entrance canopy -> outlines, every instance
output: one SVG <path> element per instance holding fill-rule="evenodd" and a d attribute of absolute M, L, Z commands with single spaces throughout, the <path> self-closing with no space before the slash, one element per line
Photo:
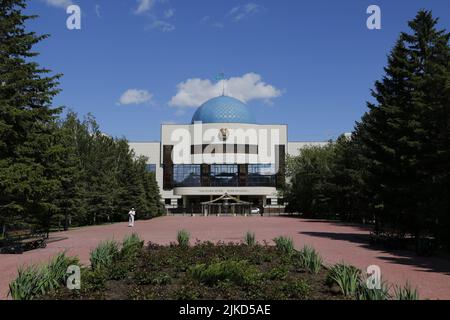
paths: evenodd
<path fill-rule="evenodd" d="M 220 197 L 210 201 L 202 202 L 202 212 L 205 216 L 213 214 L 218 214 L 216 215 L 225 214 L 234 214 L 232 215 L 241 214 L 246 214 L 244 215 L 250 214 L 251 210 L 251 203 L 249 202 L 243 201 L 235 197 L 229 195 L 226 193 Z"/>

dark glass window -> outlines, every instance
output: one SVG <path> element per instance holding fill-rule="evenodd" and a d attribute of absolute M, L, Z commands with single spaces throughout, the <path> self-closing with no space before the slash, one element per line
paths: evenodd
<path fill-rule="evenodd" d="M 247 186 L 261 186 L 274 187 L 276 180 L 276 170 L 274 164 L 248 164 L 248 169 Z"/>
<path fill-rule="evenodd" d="M 166 198 L 165 200 L 165 204 L 167 205 L 171 205 L 171 199 L 170 198 Z"/>
<path fill-rule="evenodd" d="M 146 166 L 146 170 L 149 172 L 156 172 L 156 164 L 147 164 Z"/>
<path fill-rule="evenodd" d="M 238 186 L 238 165 L 211 165 L 211 169 L 210 184 L 212 186 Z"/>
<path fill-rule="evenodd" d="M 173 165 L 173 180 L 174 186 L 179 187 L 197 187 L 201 186 L 201 181 L 200 177 L 201 167 L 200 165 Z"/>

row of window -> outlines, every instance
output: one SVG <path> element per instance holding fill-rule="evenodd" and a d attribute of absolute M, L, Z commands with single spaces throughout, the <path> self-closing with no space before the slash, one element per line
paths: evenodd
<path fill-rule="evenodd" d="M 165 202 L 165 205 L 172 205 L 172 199 L 170 198 L 166 198 L 164 202 Z M 177 205 L 178 207 L 182 207 L 183 205 L 183 199 L 176 199 L 177 201 Z M 282 198 L 278 198 L 277 200 L 277 204 L 279 205 L 283 205 L 284 203 L 284 199 Z M 266 201 L 266 205 L 272 205 L 272 200 L 271 198 L 267 198 Z"/>
<path fill-rule="evenodd" d="M 207 186 L 215 186 L 219 187 L 226 186 L 230 187 L 235 186 L 239 186 L 239 181 L 245 180 L 245 186 L 275 186 L 276 178 L 276 172 L 275 165 L 271 164 L 249 164 L 247 167 L 247 171 L 244 177 L 240 177 L 239 166 L 237 165 L 211 165 L 209 168 L 209 172 L 203 174 L 203 186 L 202 181 L 201 165 L 173 165 L 173 184 L 177 187 L 196 187 L 205 186 L 205 181 L 207 181 Z"/>

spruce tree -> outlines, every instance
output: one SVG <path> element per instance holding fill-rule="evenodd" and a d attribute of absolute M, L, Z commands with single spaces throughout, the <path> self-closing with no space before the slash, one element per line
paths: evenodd
<path fill-rule="evenodd" d="M 60 108 L 52 108 L 52 99 L 58 92 L 57 88 L 59 75 L 50 76 L 48 70 L 39 66 L 33 59 L 38 54 L 32 51 L 33 46 L 45 39 L 48 35 L 38 35 L 25 29 L 25 24 L 37 16 L 28 16 L 23 13 L 25 6 L 25 0 L 5 0 L 0 3 L 0 218 L 3 225 L 12 224 L 16 221 L 25 221 L 39 224 L 45 227 L 49 226 L 51 216 L 57 209 L 53 203 L 53 196 L 59 188 L 59 183 L 55 166 L 55 161 L 60 155 L 61 148 L 52 136 L 55 129 L 55 116 L 60 112 Z"/>
<path fill-rule="evenodd" d="M 437 19 L 433 19 L 431 12 L 420 11 L 414 20 L 409 23 L 412 34 L 402 33 L 390 55 L 383 79 L 375 83 L 375 88 L 372 93 L 377 103 L 368 103 L 369 110 L 357 126 L 355 137 L 361 149 L 363 162 L 367 170 L 364 181 L 364 188 L 370 202 L 369 207 L 375 215 L 378 230 L 393 231 L 396 237 L 411 233 L 418 239 L 432 231 L 435 225 L 437 216 L 445 205 L 441 203 L 441 209 L 436 208 L 443 198 L 442 188 L 448 172 L 448 137 L 448 74 L 449 60 L 448 33 L 436 30 Z"/>

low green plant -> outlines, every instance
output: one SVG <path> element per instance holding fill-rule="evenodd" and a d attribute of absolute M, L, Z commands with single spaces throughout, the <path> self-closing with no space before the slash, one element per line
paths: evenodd
<path fill-rule="evenodd" d="M 31 265 L 27 267 L 20 267 L 18 270 L 18 276 L 9 284 L 9 295 L 15 300 L 30 300 L 40 295 L 44 295 L 56 289 L 65 283 L 67 276 L 67 268 L 71 265 L 78 265 L 79 263 L 78 258 L 67 257 L 64 253 L 60 253 L 50 260 L 48 264 L 39 266 L 35 265 Z"/>
<path fill-rule="evenodd" d="M 314 248 L 308 246 L 304 246 L 302 250 L 301 249 L 299 253 L 300 259 L 300 265 L 305 269 L 314 274 L 318 274 L 321 269 L 323 260 L 322 259 L 320 255 L 318 254 Z"/>
<path fill-rule="evenodd" d="M 106 282 L 108 278 L 106 270 L 103 268 L 92 269 L 88 268 L 83 268 L 81 271 L 81 277 L 82 283 L 81 290 L 84 292 L 95 292 L 103 290 L 106 288 Z"/>
<path fill-rule="evenodd" d="M 381 282 L 380 287 L 379 289 L 375 288 L 371 289 L 367 287 L 367 284 L 363 281 L 361 281 L 356 295 L 358 300 L 389 300 L 391 296 L 390 297 L 389 290 L 390 292 L 390 287 L 388 283 L 384 281 Z"/>
<path fill-rule="evenodd" d="M 134 276 L 136 280 L 139 285 L 166 285 L 171 283 L 172 279 L 170 275 L 166 273 L 162 272 L 158 273 L 140 273 Z"/>
<path fill-rule="evenodd" d="M 335 284 L 339 287 L 342 293 L 346 296 L 355 296 L 360 285 L 361 279 L 361 271 L 355 267 L 347 264 L 341 263 L 342 264 L 337 264 L 331 267 L 328 274 L 327 281 L 329 285 Z"/>
<path fill-rule="evenodd" d="M 245 235 L 244 239 L 246 244 L 246 245 L 250 246 L 254 246 L 256 244 L 255 235 L 255 234 L 250 232 L 249 230 Z"/>
<path fill-rule="evenodd" d="M 190 234 L 188 231 L 184 230 L 179 230 L 177 234 L 177 241 L 179 246 L 185 247 L 189 246 Z"/>
<path fill-rule="evenodd" d="M 264 274 L 264 276 L 266 279 L 273 280 L 282 280 L 286 279 L 287 276 L 289 271 L 286 267 L 287 266 L 278 266 L 274 267 Z"/>
<path fill-rule="evenodd" d="M 144 243 L 136 233 L 132 233 L 132 234 L 124 238 L 120 252 L 122 257 L 124 258 L 131 257 L 135 257 L 138 252 L 143 248 L 144 244 Z"/>
<path fill-rule="evenodd" d="M 419 295 L 417 289 L 413 289 L 409 283 L 406 283 L 406 285 L 402 287 L 403 286 L 395 286 L 394 291 L 394 296 L 396 300 L 419 300 Z"/>
<path fill-rule="evenodd" d="M 119 255 L 119 251 L 117 243 L 113 241 L 103 241 L 93 250 L 91 251 L 90 256 L 90 260 L 91 266 L 93 270 L 100 268 L 105 268 L 107 269 L 111 267 Z"/>
<path fill-rule="evenodd" d="M 289 255 L 293 254 L 295 250 L 292 238 L 284 237 L 285 236 L 281 236 L 274 239 L 273 240 L 275 243 L 278 250 Z"/>
<path fill-rule="evenodd" d="M 30 300 L 41 292 L 40 288 L 41 274 L 42 273 L 39 267 L 34 265 L 26 267 L 19 267 L 17 277 L 9 285 L 9 295 L 15 300 Z"/>
<path fill-rule="evenodd" d="M 113 280 L 121 280 L 126 278 L 129 273 L 133 268 L 133 266 L 132 261 L 127 260 L 125 261 L 121 260 L 117 260 L 106 270 L 107 278 Z"/>
<path fill-rule="evenodd" d="M 251 283 L 257 279 L 260 275 L 259 271 L 253 266 L 249 264 L 247 260 L 226 260 L 213 263 L 209 265 L 201 264 L 196 265 L 188 269 L 188 274 L 194 279 L 209 286 L 216 285 L 220 282 L 229 281 L 238 285 L 242 285 Z"/>
<path fill-rule="evenodd" d="M 287 298 L 294 299 L 307 299 L 310 295 L 312 290 L 310 286 L 306 281 L 301 279 L 297 279 L 297 280 L 288 282 L 282 286 L 282 291 L 286 294 Z"/>
<path fill-rule="evenodd" d="M 171 283 L 172 281 L 172 279 L 170 275 L 166 273 L 159 273 L 153 278 L 152 283 L 154 285 L 166 285 Z"/>

